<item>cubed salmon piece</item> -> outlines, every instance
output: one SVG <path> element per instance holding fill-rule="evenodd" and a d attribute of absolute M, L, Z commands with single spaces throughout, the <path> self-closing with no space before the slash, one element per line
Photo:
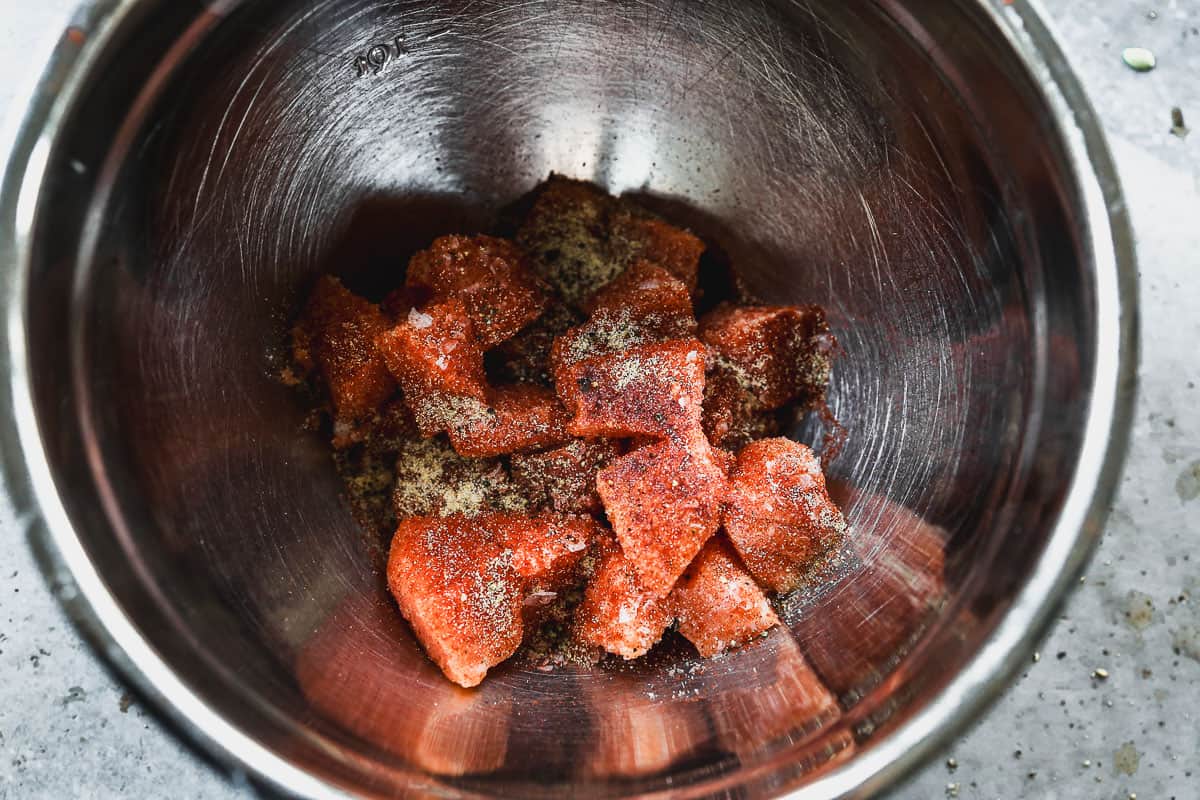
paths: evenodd
<path fill-rule="evenodd" d="M 420 648 L 392 603 L 371 594 L 354 594 L 323 620 L 316 632 L 304 642 L 296 656 L 294 670 L 301 692 L 320 715 L 371 745 L 431 773 L 450 776 L 491 773 L 506 766 L 514 721 L 511 689 L 502 682 L 488 682 L 476 689 L 466 690 L 446 680 Z"/>
<path fill-rule="evenodd" d="M 727 492 L 727 478 L 712 450 L 699 434 L 685 445 L 668 440 L 640 448 L 615 460 L 597 474 L 597 488 L 618 541 L 646 591 L 656 597 L 664 597 L 720 524 L 721 506 Z"/>
<path fill-rule="evenodd" d="M 698 340 L 684 339 L 639 346 L 617 353 L 594 357 L 562 369 L 556 374 L 556 391 L 572 416 L 567 429 L 574 435 L 584 437 L 684 436 L 700 429 L 704 380 L 705 350 Z"/>
<path fill-rule="evenodd" d="M 407 317 L 411 309 L 415 308 L 419 309 L 429 304 L 434 298 L 434 291 L 426 286 L 401 286 L 394 289 L 384 296 L 380 304 L 381 310 L 393 320 L 402 319 Z"/>
<path fill-rule="evenodd" d="M 396 326 L 379 335 L 376 341 L 388 368 L 399 382 L 422 436 L 431 436 L 446 429 L 465 414 L 478 413 L 487 407 L 487 383 L 483 365 L 483 352 L 474 334 L 473 324 L 462 302 L 452 299 L 428 305 L 423 309 L 411 308 Z"/>
<path fill-rule="evenodd" d="M 764 410 L 776 409 L 796 400 L 809 400 L 822 398 L 829 379 L 834 342 L 822 309 L 816 306 L 743 306 L 723 305 L 706 315 L 700 322 L 700 338 L 709 346 L 719 365 L 729 370 Z"/>
<path fill-rule="evenodd" d="M 552 387 L 551 354 L 555 340 L 572 328 L 584 323 L 584 317 L 565 303 L 557 302 L 550 304 L 538 319 L 486 355 L 489 372 L 505 382 L 533 384 Z"/>
<path fill-rule="evenodd" d="M 575 637 L 581 641 L 627 659 L 634 659 L 643 655 L 660 640 L 671 619 L 664 599 L 644 590 L 633 564 L 615 543 L 610 541 L 600 548 L 597 565 L 575 614 Z"/>
<path fill-rule="evenodd" d="M 407 620 L 433 660 L 451 680 L 467 687 L 479 684 L 489 668 L 513 654 L 523 638 L 526 600 L 532 595 L 558 592 L 571 583 L 577 567 L 601 530 L 591 518 L 505 514 L 486 514 L 478 516 L 414 517 L 401 521 L 393 538 L 388 566 L 388 585 Z"/>
<path fill-rule="evenodd" d="M 711 450 L 713 459 L 727 478 L 731 477 L 736 466 L 737 462 L 737 455 L 731 451 L 722 448 L 714 447 Z"/>
<path fill-rule="evenodd" d="M 592 314 L 603 309 L 613 313 L 628 310 L 634 318 L 645 320 L 657 315 L 663 318 L 677 321 L 678 328 L 694 334 L 697 325 L 688 286 L 656 263 L 639 259 L 632 264 L 616 279 L 601 289 L 586 302 L 585 310 Z"/>
<path fill-rule="evenodd" d="M 513 456 L 511 460 L 513 479 L 525 494 L 539 504 L 548 507 L 561 514 L 596 513 L 603 509 L 595 489 L 596 473 L 621 453 L 619 446 L 610 440 L 589 440 L 576 439 L 562 447 L 541 453 Z"/>
<path fill-rule="evenodd" d="M 784 438 L 755 441 L 741 450 L 731 481 L 724 517 L 725 529 L 750 573 L 764 586 L 780 592 L 788 592 L 798 587 L 842 545 L 846 534 L 846 521 L 827 493 L 820 462 L 809 447 Z"/>
<path fill-rule="evenodd" d="M 742 566 L 735 553 L 722 537 L 712 537 L 685 571 L 671 592 L 668 603 L 672 615 L 678 619 L 678 631 L 693 644 L 701 656 L 708 658 L 751 641 L 780 622 L 760 588 Z"/>
<path fill-rule="evenodd" d="M 781 426 L 776 413 L 762 409 L 753 394 L 744 388 L 729 370 L 718 367 L 707 371 L 703 405 L 702 428 L 712 444 L 737 451 L 754 440 L 778 436 Z"/>
<path fill-rule="evenodd" d="M 549 284 L 570 304 L 577 305 L 596 290 L 616 277 L 626 264 L 611 258 L 608 242 L 609 219 L 618 202 L 593 184 L 552 175 L 545 183 L 516 235 L 517 242 L 529 255 L 534 271 Z"/>
<path fill-rule="evenodd" d="M 409 264 L 406 281 L 408 286 L 429 288 L 437 298 L 461 300 L 472 320 L 474 333 L 485 350 L 508 339 L 539 316 L 548 302 L 540 281 L 534 275 L 523 252 L 512 242 L 494 237 L 449 235 L 436 239 L 429 248 L 414 255 Z"/>
<path fill-rule="evenodd" d="M 678 228 L 652 216 L 621 211 L 613 215 L 611 222 L 611 249 L 616 257 L 637 258 L 648 260 L 661 266 L 683 283 L 689 292 L 696 289 L 700 257 L 705 249 L 704 242 L 688 231 Z"/>
<path fill-rule="evenodd" d="M 392 495 L 392 502 L 397 520 L 420 516 L 478 515 L 493 512 L 523 512 L 529 508 L 525 495 L 513 481 L 500 459 L 467 458 L 458 455 L 443 436 L 427 439 L 409 439 L 400 444 L 394 463 L 395 479 Z"/>
<path fill-rule="evenodd" d="M 688 318 L 655 313 L 640 316 L 630 309 L 600 308 L 586 322 L 571 328 L 556 338 L 551 349 L 550 366 L 551 377 L 556 383 L 562 379 L 566 369 L 590 358 L 622 353 L 633 348 L 669 340 L 694 338 L 695 326 Z"/>
<path fill-rule="evenodd" d="M 586 322 L 568 329 L 558 336 L 552 346 L 550 361 L 551 377 L 558 382 L 566 369 L 589 358 L 621 353 L 635 347 L 675 339 L 694 338 L 697 326 L 690 299 L 681 283 L 660 268 L 647 262 L 638 262 L 588 300 L 591 315 Z"/>
<path fill-rule="evenodd" d="M 345 428 L 372 417 L 394 392 L 396 385 L 376 345 L 376 338 L 389 328 L 389 321 L 377 306 L 347 290 L 337 278 L 327 275 L 320 278 L 310 297 L 302 317 L 293 332 L 293 357 L 304 370 L 316 369 L 328 390 L 335 421 Z M 355 439 L 351 436 L 341 445 Z"/>
<path fill-rule="evenodd" d="M 582 559 L 601 534 L 602 529 L 592 518 L 580 516 L 572 517 L 546 514 L 535 516 L 513 515 L 497 515 L 488 519 L 487 524 L 497 526 L 503 545 L 511 551 L 510 557 L 513 568 L 523 581 L 525 593 L 558 593 L 572 583 Z"/>
<path fill-rule="evenodd" d="M 552 389 L 531 385 L 515 385 L 496 389 L 489 393 L 489 403 L 484 407 L 466 411 L 448 425 L 447 432 L 454 449 L 461 455 L 475 457 L 491 457 L 503 454 L 526 452 L 559 446 L 572 438 L 566 433 L 568 413 Z"/>
<path fill-rule="evenodd" d="M 592 184 L 552 175 L 542 188 L 517 234 L 517 243 L 529 253 L 536 272 L 555 287 L 569 303 L 576 305 L 618 275 L 622 269 L 640 258 L 655 262 L 677 277 L 691 290 L 696 286 L 699 259 L 704 249 L 703 243 L 690 233 L 670 225 L 625 201 L 614 198 Z"/>
<path fill-rule="evenodd" d="M 495 526 L 487 524 L 488 518 L 452 517 L 415 517 L 401 521 L 392 540 L 387 571 L 389 588 L 427 653 L 449 679 L 465 687 L 479 685 L 489 669 L 512 655 L 521 644 L 523 633 L 522 609 L 525 580 L 515 569 Z"/>

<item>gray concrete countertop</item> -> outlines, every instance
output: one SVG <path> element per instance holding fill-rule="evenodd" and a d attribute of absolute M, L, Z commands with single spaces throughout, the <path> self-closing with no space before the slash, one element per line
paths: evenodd
<path fill-rule="evenodd" d="M 1141 279 L 1142 343 L 1139 402 L 1129 459 L 1103 542 L 1087 573 L 1024 676 L 972 730 L 890 796 L 894 800 L 937 798 L 1200 799 L 1200 552 L 1193 552 L 1200 541 L 1200 339 L 1200 0 L 1043 0 L 1043 4 L 1105 126 L 1121 176 L 1135 228 Z M 0 573 L 0 798 L 105 798 L 116 797 L 249 798 L 257 795 L 244 779 L 214 768 L 173 737 L 93 656 L 50 595 L 10 508 L 0 504 L 0 546 L 8 559 Z M 0 110 L 56 40 L 72 0 L 0 0 Z M 1149 73 L 1135 73 L 1121 62 L 1123 47 L 1150 47 L 1159 65 Z M 1171 132 L 1171 107 L 1179 107 L 1196 130 L 1190 137 Z"/>

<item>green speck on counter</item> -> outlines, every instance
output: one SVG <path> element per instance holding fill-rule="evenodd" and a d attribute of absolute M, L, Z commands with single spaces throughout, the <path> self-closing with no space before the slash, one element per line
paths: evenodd
<path fill-rule="evenodd" d="M 1137 47 L 1130 47 L 1122 50 L 1122 58 L 1125 64 L 1137 72 L 1146 72 L 1155 68 L 1156 64 L 1156 58 L 1152 51 L 1145 48 Z"/>

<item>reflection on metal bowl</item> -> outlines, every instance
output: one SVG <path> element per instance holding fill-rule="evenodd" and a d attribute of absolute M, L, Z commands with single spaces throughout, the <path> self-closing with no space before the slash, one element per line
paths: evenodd
<path fill-rule="evenodd" d="M 0 206 L 6 381 L 0 427 L 11 491 L 30 521 L 61 595 L 112 660 L 208 748 L 301 795 L 628 796 L 645 794 L 827 797 L 873 790 L 892 781 L 982 708 L 1015 671 L 1090 551 L 1120 464 L 1131 406 L 1135 324 L 1128 232 L 1104 144 L 1052 38 L 1026 4 L 877 2 L 503 2 L 94 0 L 78 13 L 81 36 L 65 37 L 11 147 Z M 333 270 L 368 293 L 436 234 L 491 228 L 505 207 L 553 171 L 596 181 L 696 230 L 764 301 L 822 303 L 842 348 L 829 401 L 850 436 L 828 468 L 855 532 L 853 552 L 829 584 L 787 602 L 787 629 L 719 660 L 702 662 L 682 643 L 626 670 L 501 668 L 473 693 L 451 687 L 425 659 L 383 592 L 379 544 L 354 526 L 323 443 L 303 431 L 304 404 L 277 380 L 286 323 L 317 274 Z M 792 432 L 812 439 L 813 421 Z"/>

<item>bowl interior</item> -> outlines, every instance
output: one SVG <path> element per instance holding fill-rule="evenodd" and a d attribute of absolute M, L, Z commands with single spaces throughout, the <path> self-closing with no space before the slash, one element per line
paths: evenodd
<path fill-rule="evenodd" d="M 118 18 L 56 143 L 37 221 L 28 336 L 40 430 L 78 535 L 116 597 L 153 647 L 214 710 L 282 756 L 335 786 L 384 795 L 407 789 L 470 794 L 622 796 L 670 789 L 686 794 L 782 792 L 867 751 L 931 701 L 994 629 L 1042 551 L 1076 462 L 1094 366 L 1094 275 L 1079 242 L 1079 202 L 1049 114 L 980 3 L 870 2 L 415 2 L 138 3 Z M 332 270 L 369 294 L 437 234 L 491 229 L 501 210 L 552 172 L 593 180 L 693 228 L 765 301 L 822 303 L 843 348 L 829 402 L 850 435 L 828 472 L 855 532 L 853 556 L 825 587 L 786 602 L 788 630 L 722 659 L 702 663 L 678 642 L 628 670 L 499 668 L 477 691 L 456 690 L 426 661 L 382 589 L 380 543 L 357 528 L 342 501 L 325 443 L 303 429 L 305 403 L 278 380 L 289 319 L 317 274 Z M 808 715 L 797 671 L 811 667 L 841 700 L 840 715 Z M 821 422 L 809 419 L 792 433 L 817 442 Z"/>

